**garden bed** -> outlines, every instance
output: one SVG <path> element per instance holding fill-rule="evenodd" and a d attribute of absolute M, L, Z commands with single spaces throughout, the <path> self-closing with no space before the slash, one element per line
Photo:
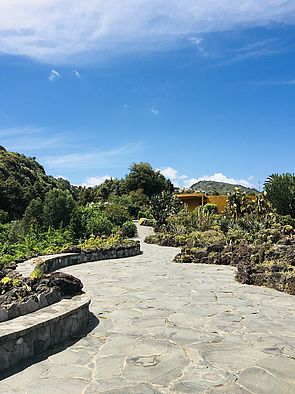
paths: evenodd
<path fill-rule="evenodd" d="M 59 301 L 64 297 L 68 297 L 82 292 L 83 284 L 79 279 L 67 274 L 58 272 L 47 275 L 43 275 L 39 277 L 32 275 L 26 279 L 12 270 L 4 270 L 0 272 L 0 286 L 1 290 L 0 301 L 0 322 L 6 321 L 24 315 L 34 312 L 37 310 L 53 304 Z"/>
<path fill-rule="evenodd" d="M 183 248 L 180 254 L 175 257 L 174 261 L 178 263 L 191 263 L 208 264 L 229 265 L 237 267 L 236 279 L 242 283 L 252 285 L 264 286 L 295 295 L 295 238 L 286 238 L 279 243 L 274 245 L 265 244 L 257 245 L 226 245 L 218 243 L 197 248 L 195 247 L 190 248 L 188 247 Z"/>

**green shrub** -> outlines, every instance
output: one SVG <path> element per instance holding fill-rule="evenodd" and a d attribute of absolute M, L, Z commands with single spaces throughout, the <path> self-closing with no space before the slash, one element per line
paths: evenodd
<path fill-rule="evenodd" d="M 121 231 L 123 236 L 126 237 L 131 238 L 135 236 L 137 232 L 137 229 L 135 223 L 131 221 L 125 221 L 127 222 L 123 223 Z"/>
<path fill-rule="evenodd" d="M 117 226 L 121 226 L 127 221 L 131 219 L 131 218 L 128 211 L 124 206 L 117 204 L 111 203 L 107 203 L 104 208 L 104 212 L 106 216 L 109 220 L 112 223 Z"/>

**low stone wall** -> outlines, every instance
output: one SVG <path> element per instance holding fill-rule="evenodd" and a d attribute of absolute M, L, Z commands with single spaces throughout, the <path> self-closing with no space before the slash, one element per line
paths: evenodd
<path fill-rule="evenodd" d="M 70 299 L 64 299 L 57 303 L 25 316 L 20 316 L 12 321 L 6 322 L 0 324 L 0 371 L 6 369 L 19 362 L 35 355 L 40 354 L 48 349 L 64 340 L 72 337 L 80 332 L 85 328 L 89 320 L 89 308 L 90 300 L 86 294 L 74 296 Z"/>
<path fill-rule="evenodd" d="M 44 273 L 49 273 L 72 265 L 109 259 L 114 259 L 130 257 L 138 255 L 141 253 L 140 248 L 140 243 L 136 244 L 137 245 L 126 247 L 120 247 L 103 250 L 99 250 L 94 252 L 70 253 L 68 254 L 56 255 L 53 257 L 44 257 L 41 264 Z"/>

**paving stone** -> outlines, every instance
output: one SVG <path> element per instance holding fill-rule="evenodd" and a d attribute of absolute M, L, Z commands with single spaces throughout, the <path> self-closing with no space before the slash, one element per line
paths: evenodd
<path fill-rule="evenodd" d="M 231 385 L 227 385 L 217 386 L 212 388 L 207 391 L 206 390 L 206 394 L 247 394 L 251 393 L 246 389 L 242 387 L 237 384 L 229 384 Z M 261 394 L 259 393 L 254 393 L 257 394 Z M 279 393 L 282 394 L 284 393 Z"/>
<path fill-rule="evenodd" d="M 32 384 L 27 387 L 26 392 L 28 394 L 60 394 L 81 394 L 87 386 L 87 382 L 81 379 L 77 379 L 73 377 L 69 379 L 57 378 L 53 376 L 49 378 L 43 378 L 36 381 Z"/>
<path fill-rule="evenodd" d="M 265 394 L 295 394 L 295 384 L 293 384 L 277 378 L 268 371 L 259 367 L 254 367 L 243 370 L 240 374 L 237 383 L 249 391 L 254 393 Z"/>
<path fill-rule="evenodd" d="M 284 357 L 268 357 L 258 361 L 256 365 L 261 368 L 265 369 L 267 371 L 277 378 L 283 380 L 288 381 L 295 384 L 295 359 Z"/>

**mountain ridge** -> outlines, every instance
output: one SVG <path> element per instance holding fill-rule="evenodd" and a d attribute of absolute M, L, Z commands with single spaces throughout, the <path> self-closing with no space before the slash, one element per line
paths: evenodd
<path fill-rule="evenodd" d="M 231 184 L 223 182 L 213 181 L 208 181 L 204 180 L 196 183 L 189 188 L 196 192 L 202 192 L 206 194 L 217 194 L 221 195 L 231 193 L 238 187 L 241 191 L 251 195 L 254 194 L 258 194 L 259 192 L 258 190 L 254 188 L 250 188 L 237 184 Z"/>

